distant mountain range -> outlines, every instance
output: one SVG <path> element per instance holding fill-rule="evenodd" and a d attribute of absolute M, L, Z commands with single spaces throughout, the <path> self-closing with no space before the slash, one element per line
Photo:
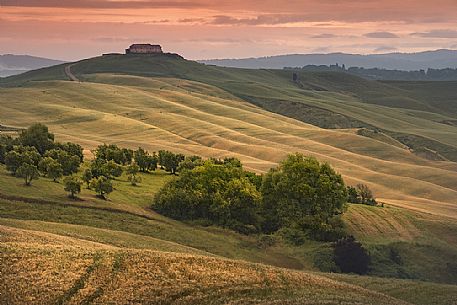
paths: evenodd
<path fill-rule="evenodd" d="M 45 58 L 37 57 L 26 55 L 17 55 L 8 54 L 4 55 L 0 55 L 0 77 L 5 77 L 18 74 L 37 69 L 51 66 L 64 63 L 63 61 L 49 59 Z"/>
<path fill-rule="evenodd" d="M 296 54 L 273 56 L 257 58 L 229 59 L 199 60 L 199 62 L 212 65 L 231 67 L 256 69 L 260 68 L 271 69 L 281 69 L 285 67 L 302 67 L 308 65 L 333 65 L 337 63 L 349 67 L 377 68 L 408 71 L 432 68 L 436 69 L 451 68 L 457 68 L 457 50 L 443 50 L 430 51 L 415 53 L 398 53 L 376 54 L 367 55 L 339 53 L 323 54 Z"/>

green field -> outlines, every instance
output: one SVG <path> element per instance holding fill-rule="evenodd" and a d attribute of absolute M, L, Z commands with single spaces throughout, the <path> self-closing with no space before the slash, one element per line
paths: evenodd
<path fill-rule="evenodd" d="M 124 175 L 113 182 L 115 190 L 106 201 L 96 197 L 92 191 L 83 189 L 79 200 L 69 200 L 61 184 L 42 177 L 27 188 L 0 165 L 0 223 L 1 255 L 0 303 L 11 299 L 13 304 L 31 303 L 91 304 L 165 301 L 176 304 L 269 304 L 455 304 L 457 292 L 457 165 L 457 133 L 454 83 L 373 82 L 337 73 L 301 73 L 298 82 L 293 82 L 289 71 L 233 69 L 209 66 L 166 56 L 106 56 L 74 63 L 71 70 L 82 82 L 68 82 L 62 65 L 0 80 L 0 125 L 23 128 L 35 122 L 47 124 L 58 141 L 72 141 L 82 145 L 87 158 L 92 158 L 91 150 L 103 143 L 132 148 L 143 147 L 152 152 L 163 149 L 208 157 L 234 156 L 241 159 L 246 169 L 262 173 L 274 166 L 289 153 L 300 152 L 328 162 L 340 172 L 348 184 L 367 183 L 384 207 L 351 205 L 343 217 L 346 229 L 365 245 L 373 256 L 370 277 L 318 273 L 327 270 L 331 244 L 308 241 L 303 246 L 292 246 L 279 238 L 267 245 L 260 235 L 244 236 L 225 229 L 175 221 L 159 215 L 150 209 L 154 194 L 173 176 L 161 171 L 141 175 L 143 183 L 133 188 Z"/>

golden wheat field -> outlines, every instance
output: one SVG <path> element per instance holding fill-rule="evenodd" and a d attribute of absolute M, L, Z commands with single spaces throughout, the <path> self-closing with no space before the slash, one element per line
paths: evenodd
<path fill-rule="evenodd" d="M 381 202 L 455 218 L 457 217 L 457 167 L 454 162 L 425 160 L 400 147 L 366 137 L 359 136 L 350 130 L 326 130 L 260 109 L 216 87 L 192 81 L 169 78 L 154 78 L 124 75 L 99 74 L 90 76 L 89 82 L 49 81 L 31 82 L 22 87 L 0 89 L 1 118 L 3 123 L 10 126 L 25 127 L 31 122 L 44 122 L 56 135 L 58 140 L 71 140 L 79 143 L 89 150 L 102 143 L 114 143 L 122 146 L 133 147 L 142 146 L 152 151 L 165 149 L 208 157 L 234 156 L 240 158 L 248 169 L 263 172 L 274 166 L 289 153 L 298 152 L 315 156 L 320 160 L 329 162 L 341 172 L 349 184 L 363 182 L 369 185 Z"/>
<path fill-rule="evenodd" d="M 4 304 L 181 304 L 387 304 L 409 304 L 384 294 L 368 290 L 361 287 L 330 279 L 320 275 L 270 267 L 263 265 L 190 254 L 120 248 L 92 242 L 35 231 L 29 231 L 0 226 L 1 251 L 0 256 L 1 267 L 0 292 L 0 301 Z"/>

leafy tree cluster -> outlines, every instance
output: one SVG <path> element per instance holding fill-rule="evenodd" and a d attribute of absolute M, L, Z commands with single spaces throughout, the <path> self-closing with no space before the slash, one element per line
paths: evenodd
<path fill-rule="evenodd" d="M 178 178 L 170 182 L 158 192 L 154 201 L 153 208 L 164 215 L 181 220 L 203 220 L 244 232 L 256 231 L 266 233 L 285 232 L 299 242 L 305 235 L 316 239 L 335 240 L 345 235 L 339 215 L 344 212 L 347 192 L 343 179 L 327 163 L 321 164 L 314 158 L 309 158 L 299 154 L 289 156 L 276 168 L 261 176 L 245 171 L 238 159 L 210 160 L 204 161 L 199 158 L 185 158 L 180 165 L 181 172 Z"/>
<path fill-rule="evenodd" d="M 24 179 L 26 185 L 31 185 L 32 180 L 38 179 L 40 173 L 56 181 L 61 177 L 70 175 L 77 172 L 83 159 L 83 151 L 80 145 L 73 143 L 62 143 L 54 142 L 54 135 L 50 133 L 47 126 L 38 123 L 31 126 L 27 129 L 22 131 L 16 139 L 9 136 L 4 136 L 0 137 L 0 162 L 5 164 L 7 169 L 13 175 Z"/>
<path fill-rule="evenodd" d="M 378 204 L 375 198 L 374 197 L 372 192 L 368 186 L 364 184 L 357 184 L 356 187 L 350 186 L 347 187 L 348 197 L 348 201 L 349 203 L 358 204 L 363 204 L 368 205 L 375 206 Z"/>
<path fill-rule="evenodd" d="M 276 168 L 269 171 L 263 178 L 261 189 L 263 201 L 261 214 L 264 220 L 262 228 L 264 232 L 269 233 L 281 230 L 304 232 L 311 238 L 323 240 L 334 240 L 345 235 L 339 217 L 345 210 L 347 198 L 347 191 L 342 177 L 327 163 L 322 164 L 313 157 L 307 157 L 299 153 L 289 156 Z"/>
<path fill-rule="evenodd" d="M 184 160 L 185 160 L 185 156 L 182 154 L 176 154 L 169 151 L 164 150 L 160 150 L 158 156 L 158 161 L 161 166 L 161 168 L 165 169 L 165 171 L 172 173 L 170 174 L 176 175 L 179 164 Z"/>
<path fill-rule="evenodd" d="M 216 164 L 213 159 L 203 162 L 197 158 L 192 159 L 188 158 L 184 160 L 184 164 L 188 165 L 193 162 L 198 163 L 182 171 L 177 179 L 170 182 L 159 191 L 155 198 L 154 209 L 163 214 L 179 220 L 206 220 L 212 223 L 244 232 L 259 229 L 258 211 L 261 203 L 261 194 L 242 167 L 238 167 L 231 164 Z"/>

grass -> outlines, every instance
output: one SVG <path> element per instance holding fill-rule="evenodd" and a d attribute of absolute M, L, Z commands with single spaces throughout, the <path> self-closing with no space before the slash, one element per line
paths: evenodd
<path fill-rule="evenodd" d="M 367 81 L 337 73 L 303 73 L 299 83 L 292 82 L 288 71 L 235 69 L 206 66 L 169 57 L 106 56 L 77 63 L 71 69 L 83 83 L 66 81 L 62 65 L 0 80 L 1 125 L 26 128 L 32 122 L 42 122 L 48 125 L 59 141 L 79 142 L 88 151 L 105 142 L 131 148 L 143 147 L 152 152 L 164 149 L 207 157 L 235 156 L 241 159 L 246 168 L 261 173 L 274 166 L 289 153 L 300 152 L 330 163 L 343 175 L 348 184 L 367 183 L 385 208 L 352 205 L 343 218 L 348 230 L 369 249 L 373 258 L 371 275 L 424 280 L 445 283 L 456 283 L 457 232 L 457 166 L 455 162 L 429 160 L 415 154 L 398 141 L 398 137 L 405 137 L 419 149 L 425 147 L 423 155 L 451 156 L 457 143 L 454 121 L 452 84 L 426 84 L 423 91 L 417 83 L 380 83 Z M 297 304 L 445 304 L 453 301 L 456 286 L 382 278 L 308 273 L 317 271 L 318 263 L 327 264 L 332 252 L 329 244 L 308 241 L 301 247 L 292 246 L 276 237 L 274 245 L 265 245 L 259 236 L 244 236 L 223 229 L 178 222 L 164 217 L 149 209 L 154 194 L 171 176 L 160 171 L 142 176 L 143 182 L 137 187 L 131 186 L 124 176 L 114 182 L 115 189 L 107 201 L 99 199 L 90 191 L 84 188 L 79 200 L 69 200 L 61 184 L 42 177 L 26 188 L 22 180 L 12 177 L 0 165 L 0 273 L 0 303 L 99 303 L 157 302 L 182 304 L 256 303 Z M 330 130 L 317 127 L 324 123 L 337 130 Z M 300 272 L 275 267 L 304 270 Z M 373 127 L 383 131 L 374 134 Z"/>
<path fill-rule="evenodd" d="M 90 82 L 80 83 L 61 81 L 31 82 L 26 87 L 1 89 L 2 120 L 9 125 L 26 126 L 31 122 L 40 121 L 46 123 L 56 135 L 58 140 L 69 140 L 80 143 L 87 149 L 93 149 L 96 145 L 107 142 L 133 148 L 142 146 L 151 151 L 166 149 L 189 154 L 197 154 L 207 157 L 234 156 L 240 158 L 248 169 L 260 172 L 268 170 L 289 153 L 298 151 L 330 163 L 338 169 L 350 184 L 363 182 L 369 185 L 380 199 L 384 202 L 457 218 L 457 208 L 454 203 L 457 193 L 457 176 L 455 163 L 429 161 L 416 156 L 406 149 L 344 130 L 325 130 L 268 112 L 241 100 L 228 92 L 207 84 L 174 78 L 149 78 L 129 75 L 93 74 L 86 77 Z M 351 112 L 361 111 L 368 106 L 374 112 L 400 124 L 398 128 L 422 124 L 424 129 L 435 132 L 439 129 L 427 120 L 404 115 L 401 111 L 348 101 L 344 106 Z M 339 96 L 330 93 L 324 97 L 327 104 L 337 103 Z M 275 77 L 272 72 L 262 71 L 264 77 Z M 282 94 L 290 85 L 284 84 L 284 88 L 273 94 Z M 452 126 L 446 125 L 451 135 Z"/>
<path fill-rule="evenodd" d="M 84 304 L 92 302 L 105 304 L 148 303 L 203 304 L 225 304 L 229 303 L 252 304 L 266 303 L 297 304 L 313 304 L 317 302 L 325 304 L 372 304 L 407 304 L 407 303 L 383 294 L 340 282 L 318 275 L 281 269 L 237 261 L 186 254 L 158 252 L 147 250 L 120 249 L 47 233 L 31 232 L 0 226 L 1 246 L 0 259 L 2 263 L 2 292 L 0 301 L 10 304 L 18 304 L 29 302 L 44 304 L 49 303 L 67 303 Z"/>

